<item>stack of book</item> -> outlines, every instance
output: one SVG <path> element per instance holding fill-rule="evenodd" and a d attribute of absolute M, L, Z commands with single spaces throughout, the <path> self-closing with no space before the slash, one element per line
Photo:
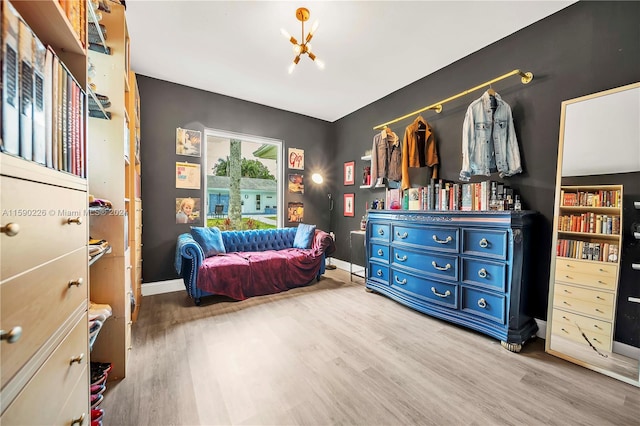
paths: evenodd
<path fill-rule="evenodd" d="M 84 114 L 86 101 L 86 96 L 81 87 L 50 46 L 45 46 L 24 21 L 8 1 L 2 1 L 2 59 L 3 63 L 2 78 L 2 139 L 0 147 L 2 151 L 42 164 L 48 167 L 86 177 L 85 155 L 86 151 Z"/>

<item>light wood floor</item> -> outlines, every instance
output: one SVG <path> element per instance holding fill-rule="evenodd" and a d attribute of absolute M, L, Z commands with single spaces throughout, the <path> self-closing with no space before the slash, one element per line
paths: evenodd
<path fill-rule="evenodd" d="M 109 384 L 103 404 L 105 425 L 291 425 L 600 425 L 638 425 L 640 420 L 640 389 L 546 354 L 542 339 L 527 343 L 520 354 L 508 352 L 493 338 L 420 314 L 378 294 L 366 293 L 361 279 L 351 283 L 347 272 L 335 269 L 313 286 L 237 302 L 224 299 L 204 300 L 201 307 L 194 306 L 184 291 L 145 297 L 138 320 L 133 326 L 133 343 L 127 379 Z"/>

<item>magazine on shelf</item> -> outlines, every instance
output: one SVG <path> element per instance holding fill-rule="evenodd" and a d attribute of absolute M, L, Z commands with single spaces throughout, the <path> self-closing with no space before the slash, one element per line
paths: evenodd
<path fill-rule="evenodd" d="M 38 38 L 34 35 L 34 54 L 33 59 L 34 71 L 33 78 L 34 82 L 33 97 L 33 161 L 43 164 L 46 163 L 45 108 L 45 65 L 47 49 Z"/>
<path fill-rule="evenodd" d="M 28 160 L 33 160 L 33 92 L 34 88 L 33 67 L 33 54 L 34 36 L 28 25 L 21 20 L 19 21 L 18 54 L 20 70 L 19 74 L 20 112 L 20 156 Z"/>
<path fill-rule="evenodd" d="M 4 0 L 1 5 L 2 9 L 2 118 L 2 150 L 12 154 L 19 155 L 20 147 L 19 120 L 19 69 L 18 54 L 19 18 L 17 13 L 11 4 Z"/>

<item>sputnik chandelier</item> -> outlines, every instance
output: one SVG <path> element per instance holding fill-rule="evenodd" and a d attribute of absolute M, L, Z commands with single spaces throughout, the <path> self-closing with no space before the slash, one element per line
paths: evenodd
<path fill-rule="evenodd" d="M 301 7 L 296 10 L 296 18 L 301 21 L 302 27 L 301 43 L 300 43 L 284 29 L 280 28 L 282 33 L 293 45 L 293 50 L 296 55 L 292 63 L 288 69 L 289 74 L 291 74 L 300 60 L 301 54 L 307 54 L 311 60 L 315 62 L 319 68 L 324 69 L 324 63 L 316 57 L 316 55 L 311 50 L 312 48 L 310 42 L 318 26 L 318 21 L 315 21 L 312 26 L 311 30 L 305 37 L 304 28 L 304 24 L 310 17 L 309 9 Z"/>

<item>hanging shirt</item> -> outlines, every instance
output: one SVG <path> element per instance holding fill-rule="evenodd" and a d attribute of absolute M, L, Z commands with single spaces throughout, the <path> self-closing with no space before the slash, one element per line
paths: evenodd
<path fill-rule="evenodd" d="M 411 125 L 407 126 L 403 139 L 402 150 L 402 189 L 408 189 L 411 185 L 408 170 L 409 167 L 433 167 L 439 163 L 435 139 L 432 128 L 421 116 L 418 116 Z"/>
<path fill-rule="evenodd" d="M 471 175 L 482 175 L 489 176 L 492 170 L 498 171 L 500 177 L 510 176 L 522 172 L 518 143 L 514 128 L 510 106 L 502 100 L 499 94 L 495 93 L 495 109 L 492 109 L 492 99 L 486 91 L 482 97 L 471 103 L 467 110 L 463 124 L 462 151 L 462 166 L 459 179 L 463 181 L 469 181 Z"/>

